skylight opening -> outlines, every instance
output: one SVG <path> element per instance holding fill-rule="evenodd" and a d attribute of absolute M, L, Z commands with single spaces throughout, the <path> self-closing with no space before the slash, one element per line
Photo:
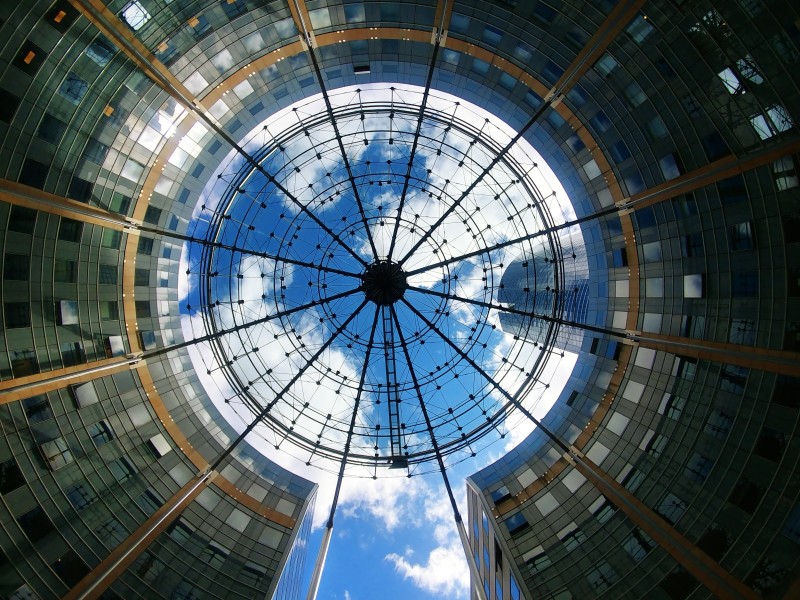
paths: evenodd
<path fill-rule="evenodd" d="M 217 336 L 213 354 L 199 345 L 192 349 L 196 370 L 220 412 L 239 430 L 259 417 L 256 443 L 280 463 L 284 454 L 307 465 L 335 470 L 344 456 L 350 475 L 410 475 L 437 468 L 429 461 L 439 454 L 449 466 L 471 458 L 490 443 L 518 444 L 533 428 L 517 408 L 518 403 L 542 418 L 561 390 L 547 364 L 567 360 L 563 349 L 580 343 L 580 329 L 561 336 L 547 316 L 555 309 L 554 289 L 564 287 L 565 318 L 586 319 L 588 265 L 579 228 L 566 228 L 558 235 L 538 233 L 575 216 L 567 195 L 537 152 L 524 141 L 511 146 L 498 163 L 493 158 L 515 137 L 513 129 L 489 113 L 465 101 L 435 90 L 429 96 L 419 135 L 415 139 L 423 90 L 411 85 L 367 84 L 330 93 L 337 129 L 331 127 L 321 95 L 284 109 L 253 130 L 240 144 L 262 165 L 255 171 L 239 154 L 231 153 L 202 192 L 190 232 L 216 245 L 183 248 L 184 337 Z M 415 146 L 410 177 L 406 172 Z"/>

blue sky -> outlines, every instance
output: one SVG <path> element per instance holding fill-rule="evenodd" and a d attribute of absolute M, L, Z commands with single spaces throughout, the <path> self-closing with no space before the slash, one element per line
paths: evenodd
<path fill-rule="evenodd" d="M 326 298 L 358 287 L 362 267 L 394 248 L 393 260 L 414 251 L 403 269 L 422 272 L 409 277 L 408 305 L 394 304 L 400 329 L 407 340 L 412 364 L 395 344 L 404 443 L 410 452 L 430 452 L 431 444 L 410 375 L 415 371 L 439 441 L 459 448 L 446 461 L 449 477 L 464 520 L 467 516 L 464 478 L 507 452 L 532 430 L 532 424 L 517 412 L 493 425 L 488 436 L 462 446 L 461 432 L 485 425 L 487 415 L 503 415 L 504 393 L 512 394 L 527 381 L 538 348 L 501 332 L 496 311 L 429 295 L 427 289 L 494 304 L 504 266 L 542 246 L 529 241 L 467 258 L 470 253 L 542 228 L 527 183 L 541 190 L 540 202 L 555 203 L 555 214 L 571 217 L 562 204 L 566 195 L 540 156 L 529 146 L 513 148 L 516 172 L 500 164 L 475 188 L 469 186 L 492 158 L 491 151 L 472 140 L 485 135 L 500 147 L 514 135 L 508 126 L 476 107 L 442 93 L 428 103 L 448 119 L 426 121 L 413 175 L 418 179 L 409 189 L 401 226 L 391 216 L 397 212 L 416 121 L 414 114 L 342 119 L 338 125 L 347 142 L 346 153 L 359 183 L 360 199 L 354 195 L 330 126 L 308 127 L 301 120 L 324 109 L 317 98 L 283 111 L 243 143 L 254 155 L 292 126 L 302 133 L 272 152 L 263 164 L 295 198 L 290 198 L 264 176 L 251 174 L 239 155 L 231 154 L 205 188 L 189 232 L 203 238 L 210 222 L 224 212 L 215 241 L 249 249 L 246 253 L 217 248 L 212 262 L 205 262 L 198 245 L 184 247 L 179 288 L 186 339 L 205 334 L 198 307 L 205 301 L 217 303 L 209 312 L 219 331 L 255 321 L 261 323 L 218 338 L 223 352 L 231 360 L 228 368 L 255 398 L 277 401 L 270 415 L 279 428 L 260 427 L 247 441 L 287 468 L 319 483 L 314 534 L 305 563 L 310 576 L 335 484 L 338 458 L 322 456 L 310 441 L 304 448 L 299 437 L 342 449 L 356 398 L 360 401 L 350 453 L 362 456 L 365 466 L 348 464 L 319 598 L 334 599 L 401 598 L 467 598 L 468 573 L 449 502 L 434 461 L 412 468 L 410 478 L 370 465 L 373 450 L 388 457 L 384 345 L 389 339 L 374 319 L 382 310 L 370 303 L 345 327 L 345 321 L 364 300 L 361 292 L 334 301 Z M 253 419 L 231 380 L 221 376 L 218 359 L 205 344 L 190 348 L 197 373 L 220 411 L 239 432 Z M 526 407 L 541 419 L 556 399 L 574 365 L 574 356 L 555 356 L 525 398 Z M 370 102 L 391 100 L 393 107 L 419 105 L 419 87 L 337 90 L 334 106 L 369 106 Z M 448 118 L 463 120 L 464 130 L 457 135 L 450 129 Z M 492 376 L 492 385 L 469 364 L 472 360 Z M 451 264 L 429 269 L 443 257 L 462 257 Z M 425 319 L 440 323 L 442 335 L 430 329 Z M 460 208 L 448 218 L 446 208 L 455 202 Z M 253 255 L 252 250 L 291 261 Z M 208 297 L 198 294 L 208 282 Z M 290 308 L 291 315 L 272 318 Z M 366 350 L 374 335 L 371 356 Z"/>

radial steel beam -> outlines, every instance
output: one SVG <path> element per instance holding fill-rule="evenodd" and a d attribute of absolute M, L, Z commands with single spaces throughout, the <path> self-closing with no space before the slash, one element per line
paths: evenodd
<path fill-rule="evenodd" d="M 433 35 L 433 48 L 431 52 L 425 86 L 417 120 L 412 146 L 410 152 L 406 173 L 397 211 L 397 215 L 391 237 L 387 258 L 391 259 L 394 249 L 413 169 L 413 165 L 422 129 L 425 112 L 427 105 L 439 50 L 445 34 L 446 26 L 449 21 L 448 2 L 444 0 L 443 5 L 437 8 L 437 14 L 442 20 L 435 25 Z"/>
<path fill-rule="evenodd" d="M 572 63 L 545 96 L 540 107 L 464 191 L 440 216 L 419 239 L 399 262 L 401 266 L 460 205 L 497 164 L 502 160 L 527 132 L 542 117 L 546 110 L 559 103 L 574 85 L 591 64 L 590 59 L 601 54 L 631 20 L 625 19 L 626 15 L 633 15 L 644 4 L 644 0 L 621 0 L 614 8 Z"/>
<path fill-rule="evenodd" d="M 386 384 L 386 397 L 389 421 L 390 453 L 393 466 L 399 466 L 404 461 L 400 414 L 400 399 L 397 380 L 397 367 L 395 358 L 394 337 L 394 327 L 392 321 L 391 305 L 382 305 L 380 309 L 383 332 L 383 339 L 385 362 Z"/>
<path fill-rule="evenodd" d="M 109 375 L 136 368 L 142 365 L 142 357 L 138 355 L 129 355 L 124 357 L 104 359 L 97 361 L 63 368 L 43 373 L 10 379 L 0 382 L 0 405 L 6 404 L 47 392 L 65 388 L 67 386 L 86 382 Z"/>
<path fill-rule="evenodd" d="M 428 412 L 426 404 L 421 392 L 421 389 L 405 339 L 400 322 L 393 305 L 390 307 L 400 342 L 411 377 L 421 411 L 425 420 L 426 428 L 429 434 L 446 491 L 452 508 L 454 519 L 462 546 L 474 584 L 474 591 L 481 600 L 488 600 L 484 588 L 480 585 L 481 579 L 479 570 L 470 547 L 468 538 L 463 524 L 463 520 L 454 497 L 444 462 Z"/>
<path fill-rule="evenodd" d="M 219 125 L 214 117 L 209 114 L 197 100 L 193 99 L 186 88 L 175 79 L 171 74 L 130 32 L 121 21 L 98 0 L 70 0 L 77 10 L 111 39 L 113 43 L 157 85 L 197 117 L 218 136 L 231 146 L 252 168 L 261 174 L 296 206 L 307 215 L 333 239 L 362 264 L 366 264 L 362 258 L 297 198 L 257 161 L 232 137 Z"/>
<path fill-rule="evenodd" d="M 112 552 L 107 559 L 82 579 L 64 599 L 65 600 L 93 600 L 99 597 L 121 574 L 179 514 L 200 492 L 207 483 L 216 473 L 223 463 L 254 429 L 263 421 L 278 401 L 289 391 L 305 372 L 333 343 L 365 306 L 368 300 L 364 300 L 361 304 L 330 336 L 289 381 L 259 413 L 240 435 L 223 450 L 207 468 L 164 505 L 164 510 L 153 515 L 155 519 L 149 519 L 126 539 L 122 543 L 124 550 Z"/>
<path fill-rule="evenodd" d="M 265 316 L 259 319 L 217 331 L 211 334 L 165 346 L 117 358 L 112 358 L 23 377 L 0 381 L 0 405 L 12 402 L 35 395 L 64 388 L 69 385 L 87 382 L 102 377 L 142 366 L 150 359 L 184 348 L 201 343 L 208 342 L 219 336 L 229 334 L 312 308 L 318 307 L 333 301 L 355 294 L 359 289 L 348 290 L 321 300 L 316 300 Z"/>
<path fill-rule="evenodd" d="M 565 443 L 523 406 L 516 394 L 512 395 L 501 386 L 420 312 L 404 298 L 405 304 L 478 372 L 481 376 L 522 413 L 554 443 L 564 453 L 564 457 L 570 462 L 603 494 L 649 535 L 693 576 L 713 593 L 722 598 L 740 598 L 748 600 L 755 600 L 760 597 L 751 589 L 728 572 L 673 527 L 574 447 Z"/>
<path fill-rule="evenodd" d="M 359 384 L 354 404 L 342 458 L 340 465 L 328 520 L 326 524 L 326 528 L 312 575 L 306 600 L 316 600 L 320 583 L 333 530 L 335 513 L 337 508 L 341 488 L 348 457 L 364 387 L 376 331 L 379 314 L 377 306 L 365 355 L 364 362 L 361 372 Z"/>
<path fill-rule="evenodd" d="M 307 46 L 307 51 L 311 59 L 313 68 L 318 82 L 329 119 L 336 139 L 352 190 L 357 205 L 362 218 L 362 222 L 375 260 L 380 258 L 371 233 L 364 206 L 361 197 L 340 132 L 316 53 L 315 48 L 316 43 L 311 28 L 307 10 L 303 0 L 293 0 L 296 10 L 291 14 L 296 15 L 298 28 L 303 33 Z"/>
<path fill-rule="evenodd" d="M 619 201 L 615 205 L 621 210 L 634 210 L 655 204 L 718 182 L 753 169 L 770 164 L 786 156 L 800 153 L 800 140 L 796 136 L 769 147 L 738 158 L 732 155 L 720 159 L 687 173 L 681 175 L 664 183 Z"/>
<path fill-rule="evenodd" d="M 704 360 L 757 369 L 768 372 L 794 376 L 800 371 L 800 353 L 753 347 L 739 344 L 725 343 L 685 337 L 635 332 L 616 328 L 596 326 L 550 315 L 521 310 L 511 307 L 440 292 L 436 290 L 411 286 L 410 290 L 450 300 L 552 323 L 619 338 L 643 347 Z"/>
<path fill-rule="evenodd" d="M 100 597 L 103 593 L 141 554 L 155 539 L 169 527 L 182 512 L 210 483 L 216 477 L 217 473 L 205 473 L 193 478 L 124 540 L 104 559 L 63 596 L 61 600 L 93 600 Z"/>
<path fill-rule="evenodd" d="M 362 275 L 319 264 L 312 263 L 230 244 L 225 244 L 179 233 L 175 231 L 141 223 L 126 216 L 70 199 L 48 193 L 33 187 L 0 178 L 0 200 L 15 205 L 23 206 L 68 218 L 132 234 L 147 233 L 185 242 L 263 258 L 274 261 L 313 269 L 359 279 Z"/>

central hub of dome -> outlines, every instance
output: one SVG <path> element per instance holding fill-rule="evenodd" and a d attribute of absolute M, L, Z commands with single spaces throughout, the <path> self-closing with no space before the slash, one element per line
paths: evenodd
<path fill-rule="evenodd" d="M 398 264 L 390 260 L 378 260 L 368 265 L 362 277 L 362 288 L 367 299 L 380 306 L 391 305 L 402 298 L 408 286 L 406 274 Z"/>

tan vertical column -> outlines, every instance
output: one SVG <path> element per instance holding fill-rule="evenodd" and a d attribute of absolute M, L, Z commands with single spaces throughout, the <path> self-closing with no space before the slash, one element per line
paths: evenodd
<path fill-rule="evenodd" d="M 205 488 L 217 474 L 213 472 L 192 479 L 119 545 L 102 561 L 64 596 L 61 600 L 93 600 L 100 597 L 103 593 L 141 554 L 181 513 Z"/>
<path fill-rule="evenodd" d="M 141 358 L 136 356 L 106 359 L 63 368 L 47 372 L 8 380 L 0 382 L 0 405 L 63 388 L 69 385 L 87 382 L 102 377 L 138 367 L 144 364 Z"/>
<path fill-rule="evenodd" d="M 701 550 L 610 476 L 575 449 L 564 455 L 596 488 L 634 523 L 645 532 L 703 585 L 719 598 L 729 599 L 740 598 L 750 600 L 756 600 L 761 597 L 750 588 L 732 575 L 709 556 Z"/>
<path fill-rule="evenodd" d="M 689 357 L 745 367 L 783 375 L 796 376 L 800 373 L 800 353 L 752 347 L 736 344 L 716 342 L 659 334 L 638 334 L 631 337 L 637 342 L 639 346 Z"/>
<path fill-rule="evenodd" d="M 151 79 L 182 104 L 192 109 L 204 109 L 183 84 L 134 36 L 130 29 L 123 24 L 116 15 L 109 10 L 101 0 L 68 0 L 72 5 L 88 20 L 107 37 L 140 69 Z"/>
<path fill-rule="evenodd" d="M 617 202 L 617 206 L 622 209 L 629 208 L 634 210 L 655 204 L 728 178 L 771 163 L 785 156 L 800 153 L 800 140 L 794 137 L 769 148 L 740 158 L 730 155 L 659 185 Z"/>
<path fill-rule="evenodd" d="M 135 223 L 118 214 L 110 212 L 104 209 L 52 194 L 27 185 L 0 178 L 0 201 L 57 215 L 86 223 L 100 226 L 120 231 L 135 225 Z"/>

